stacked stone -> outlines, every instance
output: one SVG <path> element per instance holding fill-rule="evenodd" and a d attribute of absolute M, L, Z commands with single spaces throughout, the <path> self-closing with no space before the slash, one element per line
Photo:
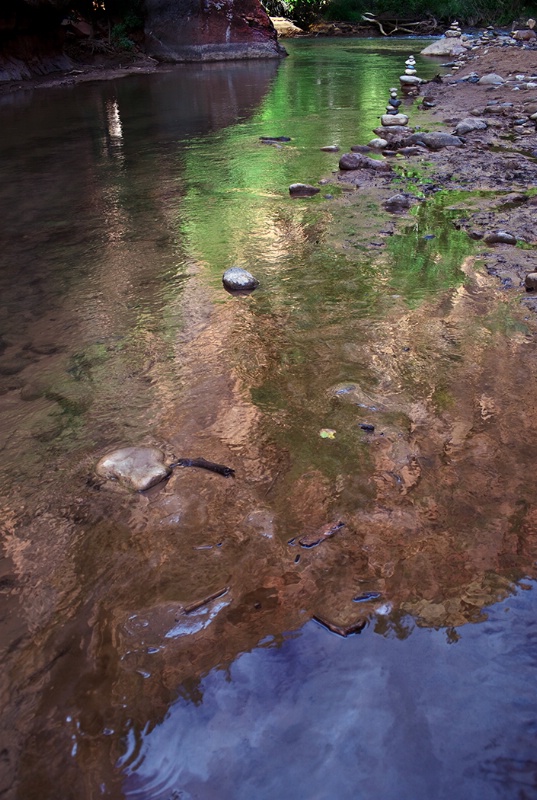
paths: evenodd
<path fill-rule="evenodd" d="M 405 70 L 404 75 L 401 75 L 399 79 L 401 84 L 402 91 L 406 94 L 417 94 L 419 91 L 419 85 L 423 82 L 421 78 L 418 77 L 415 65 L 416 63 L 414 56 L 411 54 L 405 62 Z"/>
<path fill-rule="evenodd" d="M 394 135 L 401 135 L 402 130 L 408 123 L 408 116 L 398 111 L 402 101 L 397 96 L 397 88 L 390 88 L 390 95 L 386 109 L 386 113 L 381 116 L 381 127 L 375 129 L 374 133 L 378 134 L 378 137 L 369 142 L 367 146 L 379 149 L 383 149 L 387 147 Z"/>
<path fill-rule="evenodd" d="M 449 29 L 445 33 L 445 38 L 460 38 L 462 35 L 462 31 L 458 22 L 455 20 L 451 25 Z"/>

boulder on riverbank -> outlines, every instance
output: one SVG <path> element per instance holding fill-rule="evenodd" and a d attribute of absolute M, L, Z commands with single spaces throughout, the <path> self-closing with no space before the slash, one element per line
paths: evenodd
<path fill-rule="evenodd" d="M 194 0 L 145 0 L 146 19 L 145 26 L 146 51 L 150 55 L 164 62 L 214 61 L 248 58 L 275 58 L 286 55 L 286 51 L 278 44 L 276 31 L 266 11 L 257 0 L 211 0 L 201 5 Z"/>

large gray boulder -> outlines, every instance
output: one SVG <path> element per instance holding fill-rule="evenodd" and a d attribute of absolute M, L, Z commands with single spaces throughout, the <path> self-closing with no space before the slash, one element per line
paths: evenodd
<path fill-rule="evenodd" d="M 285 50 L 278 44 L 276 31 L 267 13 L 257 0 L 206 0 L 202 3 L 197 0 L 145 0 L 146 18 L 145 26 L 146 52 L 159 60 L 169 62 L 200 61 L 212 61 L 247 58 L 272 58 L 286 55 Z"/>

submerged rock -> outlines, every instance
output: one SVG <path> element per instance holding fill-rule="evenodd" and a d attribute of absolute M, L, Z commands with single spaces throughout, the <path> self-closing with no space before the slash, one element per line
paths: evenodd
<path fill-rule="evenodd" d="M 377 171 L 390 171 L 391 167 L 389 163 L 369 158 L 358 153 L 347 153 L 342 156 L 339 162 L 339 166 L 340 170 L 348 170 L 369 169 Z"/>
<path fill-rule="evenodd" d="M 321 151 L 328 152 L 338 152 L 340 149 L 340 147 L 336 145 L 330 145 L 326 146 L 320 147 Z"/>
<path fill-rule="evenodd" d="M 161 481 L 169 475 L 171 470 L 164 462 L 164 455 L 161 450 L 153 447 L 128 447 L 113 451 L 101 458 L 96 467 L 96 471 L 99 476 L 111 480 L 117 480 L 125 486 L 136 491 L 142 491 L 148 489 Z"/>
<path fill-rule="evenodd" d="M 305 197 L 312 196 L 320 192 L 320 189 L 311 185 L 307 184 L 299 183 L 289 185 L 289 192 L 292 197 Z"/>
<path fill-rule="evenodd" d="M 387 211 L 394 213 L 400 212 L 409 208 L 411 204 L 409 199 L 406 195 L 402 194 L 396 194 L 385 201 L 384 205 Z"/>
<path fill-rule="evenodd" d="M 259 286 L 259 282 L 250 272 L 238 267 L 232 267 L 223 274 L 222 281 L 225 288 L 229 291 L 253 290 Z"/>

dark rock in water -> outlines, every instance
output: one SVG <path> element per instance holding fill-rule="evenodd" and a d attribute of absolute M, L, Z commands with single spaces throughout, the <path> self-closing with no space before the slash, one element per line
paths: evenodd
<path fill-rule="evenodd" d="M 267 136 L 263 136 L 259 137 L 261 141 L 268 142 L 287 142 L 291 141 L 291 137 L 281 136 L 277 137 Z"/>
<path fill-rule="evenodd" d="M 533 272 L 527 274 L 525 278 L 525 287 L 527 291 L 533 291 L 537 289 L 537 272 Z"/>
<path fill-rule="evenodd" d="M 99 476 L 111 480 L 116 480 L 129 488 L 139 491 L 148 489 L 161 481 L 170 474 L 170 468 L 164 464 L 164 454 L 159 449 L 152 447 L 127 447 L 112 452 L 101 458 L 96 467 L 96 471 Z"/>
<path fill-rule="evenodd" d="M 367 145 L 355 145 L 351 146 L 351 152 L 363 153 L 367 153 L 371 152 L 371 148 Z M 382 131 L 385 129 L 379 129 Z"/>
<path fill-rule="evenodd" d="M 406 195 L 402 194 L 396 194 L 385 201 L 384 205 L 387 210 L 393 213 L 401 212 L 409 208 L 411 204 L 409 199 Z"/>
<path fill-rule="evenodd" d="M 483 239 L 486 244 L 503 244 L 516 245 L 517 241 L 516 237 L 512 234 L 508 232 L 499 230 L 501 231 L 488 232 L 484 235 Z"/>
<path fill-rule="evenodd" d="M 381 596 L 381 594 L 377 592 L 365 592 L 359 595 L 358 595 L 353 598 L 353 602 L 358 603 L 371 601 L 379 599 Z"/>
<path fill-rule="evenodd" d="M 320 192 L 320 189 L 311 185 L 307 184 L 300 183 L 296 183 L 289 186 L 289 192 L 292 197 L 307 197 L 312 196 Z"/>
<path fill-rule="evenodd" d="M 366 157 L 359 153 L 346 153 L 340 158 L 339 165 L 340 170 L 347 170 L 368 169 L 387 172 L 392 170 L 391 165 L 385 161 L 381 161 Z"/>
<path fill-rule="evenodd" d="M 403 102 L 399 99 L 395 98 L 390 98 L 388 102 L 389 104 L 390 105 L 397 109 L 401 104 Z"/>
<path fill-rule="evenodd" d="M 336 523 L 330 523 L 314 533 L 307 534 L 299 539 L 300 545 L 305 548 L 311 548 L 317 545 L 336 534 L 345 524 L 344 522 L 340 521 Z"/>
<path fill-rule="evenodd" d="M 450 134 L 439 132 L 423 133 L 419 132 L 411 135 L 408 140 L 408 144 L 422 144 L 432 150 L 438 150 L 447 147 L 458 147 L 463 146 L 463 141 L 458 137 Z"/>
<path fill-rule="evenodd" d="M 225 288 L 231 292 L 236 291 L 253 290 L 259 286 L 259 282 L 250 272 L 238 267 L 232 267 L 223 274 L 222 281 Z"/>

